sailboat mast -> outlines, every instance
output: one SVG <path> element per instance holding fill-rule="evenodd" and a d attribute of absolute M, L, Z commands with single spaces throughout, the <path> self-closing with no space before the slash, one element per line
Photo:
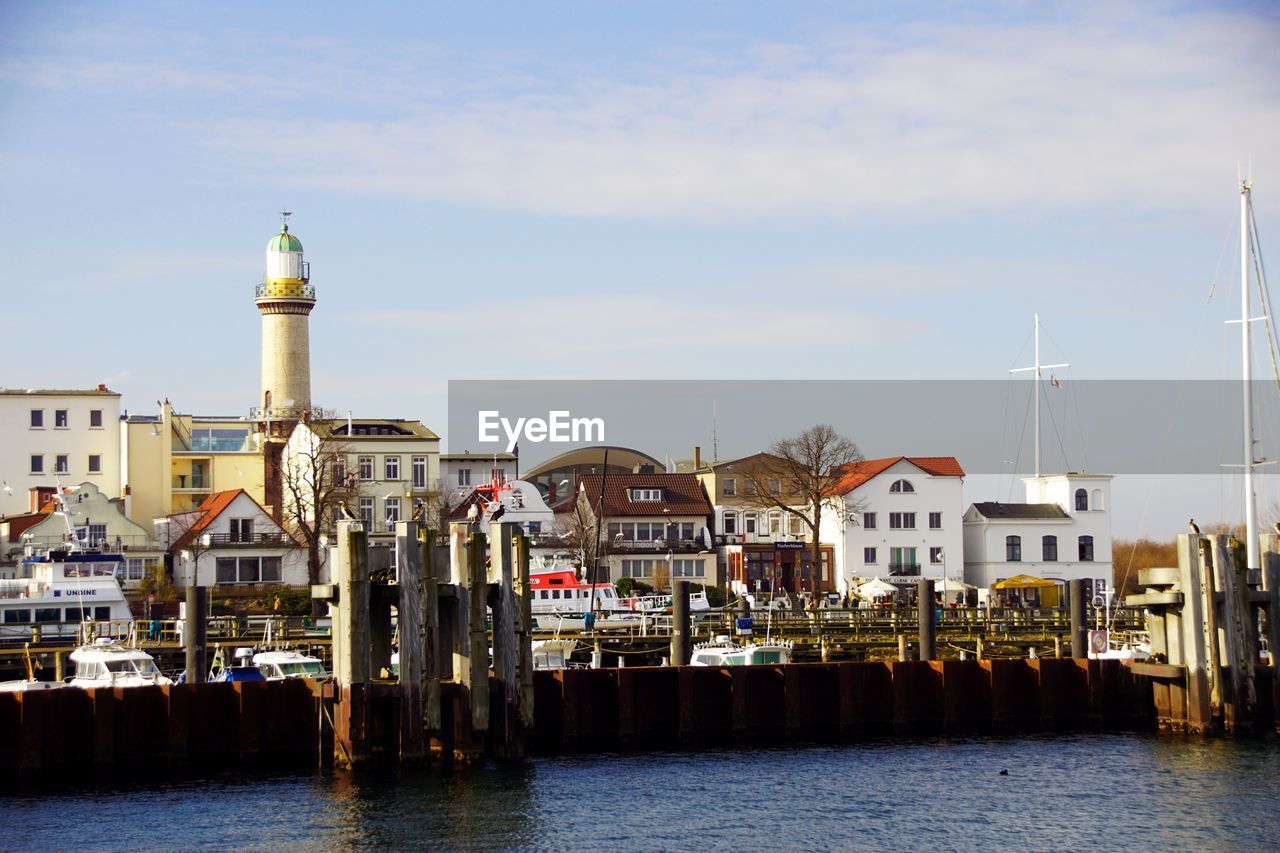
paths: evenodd
<path fill-rule="evenodd" d="M 1251 181 L 1242 180 L 1240 194 L 1240 227 L 1242 360 L 1243 396 L 1243 459 L 1247 568 L 1256 569 L 1260 567 L 1258 548 L 1257 513 L 1254 490 L 1253 471 L 1254 466 L 1251 371 L 1251 328 L 1249 282 L 1250 238 L 1249 225 L 1249 213 Z"/>

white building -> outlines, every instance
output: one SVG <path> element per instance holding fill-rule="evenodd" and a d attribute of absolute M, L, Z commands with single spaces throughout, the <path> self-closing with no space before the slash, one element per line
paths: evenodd
<path fill-rule="evenodd" d="M 257 501 L 242 488 L 213 494 L 196 511 L 170 516 L 169 527 L 176 528 L 170 550 L 174 557 L 174 586 L 184 588 L 193 584 L 214 587 L 272 588 L 283 585 L 304 586 L 309 583 L 306 550 L 276 523 Z"/>
<path fill-rule="evenodd" d="M 962 570 L 963 469 L 954 457 L 899 457 L 865 460 L 852 466 L 836 490 L 841 505 L 836 512 L 824 513 L 821 541 L 833 543 L 839 593 L 847 593 L 859 579 L 878 577 L 893 583 L 912 584 L 920 578 L 959 580 Z"/>
<path fill-rule="evenodd" d="M 119 497 L 121 489 L 120 395 L 100 385 L 94 390 L 42 390 L 0 389 L 0 433 L 5 439 L 5 451 L 0 456 L 0 517 L 35 510 L 30 504 L 30 489 L 89 481 L 109 497 Z"/>
<path fill-rule="evenodd" d="M 1020 574 L 1058 581 L 1112 577 L 1110 497 L 1110 475 L 1068 474 L 1025 478 L 1026 503 L 1016 504 L 989 502 L 971 504 L 964 517 L 964 580 L 983 590 L 1000 580 Z"/>
<path fill-rule="evenodd" d="M 486 454 L 482 453 L 463 452 L 459 453 L 440 454 L 439 459 L 441 493 L 450 508 L 457 507 L 469 498 L 476 486 L 491 482 L 495 479 L 502 481 L 516 476 L 517 460 L 513 453 Z"/>

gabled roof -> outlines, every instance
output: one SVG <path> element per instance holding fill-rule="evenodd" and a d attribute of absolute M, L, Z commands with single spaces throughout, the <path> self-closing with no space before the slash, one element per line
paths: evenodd
<path fill-rule="evenodd" d="M 984 517 L 990 519 L 1014 519 L 1031 520 L 1070 519 L 1070 515 L 1057 504 L 1053 503 L 1041 503 L 1027 504 L 991 502 L 978 502 L 973 504 L 973 508 Z"/>
<path fill-rule="evenodd" d="M 929 475 L 944 477 L 964 477 L 964 471 L 955 457 L 911 457 L 900 456 L 877 459 L 869 459 L 847 466 L 845 475 L 832 489 L 833 494 L 845 495 L 891 468 L 899 462 L 906 461 Z"/>
<path fill-rule="evenodd" d="M 594 512 L 599 503 L 602 484 L 605 492 L 603 514 L 608 517 L 670 515 L 691 516 L 709 515 L 714 512 L 697 475 L 690 473 L 675 473 L 615 474 L 611 473 L 606 477 L 591 475 L 580 478 L 579 494 L 584 495 Z M 631 490 L 635 488 L 660 488 L 664 493 L 661 501 L 631 501 Z"/>
<path fill-rule="evenodd" d="M 248 492 L 241 488 L 214 493 L 208 496 L 195 511 L 201 515 L 170 547 L 170 551 L 177 551 L 187 546 L 207 529 L 223 512 L 229 508 L 240 495 L 245 495 L 265 515 L 270 519 L 270 515 L 265 510 Z M 285 532 L 291 541 L 292 536 Z"/>

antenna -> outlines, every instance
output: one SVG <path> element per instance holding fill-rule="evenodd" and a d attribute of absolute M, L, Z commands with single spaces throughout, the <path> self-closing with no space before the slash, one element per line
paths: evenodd
<path fill-rule="evenodd" d="M 282 210 L 280 213 L 282 224 L 287 231 L 287 222 L 288 218 L 292 215 L 292 211 Z"/>
<path fill-rule="evenodd" d="M 1041 363 L 1040 348 L 1040 319 L 1037 312 L 1034 316 L 1035 332 L 1034 336 L 1035 346 L 1035 364 L 1030 367 L 1011 369 L 1009 373 L 1016 373 L 1033 371 L 1034 386 L 1033 390 L 1035 407 L 1034 432 L 1035 477 L 1039 479 L 1042 475 L 1042 467 L 1040 433 L 1040 388 L 1043 369 L 1049 369 L 1070 367 L 1069 363 L 1050 364 L 1046 365 Z"/>

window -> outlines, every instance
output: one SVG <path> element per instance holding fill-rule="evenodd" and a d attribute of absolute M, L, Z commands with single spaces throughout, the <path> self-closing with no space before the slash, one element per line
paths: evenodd
<path fill-rule="evenodd" d="M 40 474 L 44 472 L 44 468 L 43 455 L 39 454 L 32 454 L 30 458 L 30 473 L 35 474 Z"/>
<path fill-rule="evenodd" d="M 61 612 L 60 608 L 39 608 L 34 611 L 35 615 L 35 621 L 38 623 L 56 623 L 61 621 Z"/>
<path fill-rule="evenodd" d="M 230 536 L 229 541 L 233 543 L 249 543 L 253 541 L 253 518 L 230 518 L 229 531 Z"/>
<path fill-rule="evenodd" d="M 653 576 L 653 570 L 655 561 L 652 559 L 624 559 L 622 562 L 622 576 L 636 579 L 649 578 Z"/>
<path fill-rule="evenodd" d="M 282 562 L 279 556 L 268 556 L 264 557 L 219 557 L 216 562 L 216 582 L 220 584 L 229 583 L 279 583 L 282 579 Z"/>
<path fill-rule="evenodd" d="M 737 494 L 736 487 L 736 480 L 732 478 L 728 478 L 723 481 L 722 490 L 724 496 L 734 496 Z"/>
<path fill-rule="evenodd" d="M 875 512 L 864 512 L 862 517 L 864 529 L 876 529 L 877 523 L 877 516 Z"/>
<path fill-rule="evenodd" d="M 1089 507 L 1088 493 L 1085 489 L 1081 488 L 1075 491 L 1075 507 L 1076 511 L 1087 511 Z"/>
<path fill-rule="evenodd" d="M 358 478 L 361 480 L 373 480 L 374 456 L 358 456 Z"/>
<path fill-rule="evenodd" d="M 890 512 L 889 517 L 890 521 L 889 525 L 890 529 L 916 529 L 916 513 L 912 512 Z"/>
<path fill-rule="evenodd" d="M 388 456 L 384 458 L 384 480 L 393 481 L 400 479 L 400 460 L 398 456 Z"/>
<path fill-rule="evenodd" d="M 943 547 L 930 547 L 929 552 L 930 563 L 935 564 L 941 564 L 943 561 Z"/>
<path fill-rule="evenodd" d="M 467 468 L 460 468 L 457 472 L 457 485 L 460 487 L 467 487 L 471 485 L 471 469 Z"/>
<path fill-rule="evenodd" d="M 103 412 L 99 409 L 90 410 L 89 417 L 89 426 L 92 428 L 102 428 L 103 424 Z"/>
<path fill-rule="evenodd" d="M 803 531 L 803 523 L 800 517 L 794 514 L 790 513 L 788 515 L 788 531 L 790 535 L 801 535 Z"/>
<path fill-rule="evenodd" d="M 191 450 L 205 452 L 240 452 L 249 451 L 254 449 L 249 437 L 249 430 L 245 428 L 202 428 L 191 430 L 190 437 Z"/>
<path fill-rule="evenodd" d="M 88 457 L 88 473 L 101 473 L 102 469 L 101 460 L 101 455 L 97 454 L 90 454 Z"/>
<path fill-rule="evenodd" d="M 427 486 L 427 458 L 424 456 L 413 456 L 411 465 L 412 487 L 415 489 L 425 489 Z"/>
<path fill-rule="evenodd" d="M 722 529 L 725 534 L 737 534 L 738 530 L 738 516 L 736 512 L 725 512 L 723 518 L 723 522 Z"/>
<path fill-rule="evenodd" d="M 385 519 L 388 525 L 394 524 L 400 520 L 400 499 L 397 497 L 386 497 L 384 506 L 385 512 Z"/>
<path fill-rule="evenodd" d="M 8 609 L 4 611 L 4 623 L 9 624 L 30 623 L 32 612 L 30 609 Z"/>
<path fill-rule="evenodd" d="M 525 530 L 527 534 L 540 534 L 542 531 L 542 522 L 538 521 L 530 521 L 524 523 Z"/>
<path fill-rule="evenodd" d="M 662 500 L 662 489 L 647 489 L 635 488 L 631 490 L 631 501 L 658 501 Z"/>
<path fill-rule="evenodd" d="M 919 565 L 916 561 L 916 547 L 891 547 L 890 552 L 890 562 L 889 567 L 890 573 L 901 576 L 906 575 L 919 575 Z"/>
<path fill-rule="evenodd" d="M 64 474 L 69 472 L 69 458 L 67 454 L 59 454 L 55 456 L 55 465 L 54 469 L 55 473 Z"/>
<path fill-rule="evenodd" d="M 864 547 L 864 564 L 875 564 L 877 561 L 877 549 L 874 547 Z"/>
<path fill-rule="evenodd" d="M 757 533 L 757 528 L 758 516 L 756 512 L 748 512 L 744 514 L 744 530 L 746 534 L 753 535 Z"/>
<path fill-rule="evenodd" d="M 362 522 L 366 525 L 371 525 L 373 520 L 374 506 L 374 499 L 371 497 L 361 497 L 358 504 L 359 508 L 359 516 Z"/>
<path fill-rule="evenodd" d="M 671 574 L 673 578 L 700 578 L 705 576 L 704 561 L 699 559 L 676 559 L 672 561 L 672 569 Z"/>
<path fill-rule="evenodd" d="M 928 523 L 929 529 L 937 530 L 942 528 L 942 512 L 930 512 L 928 515 Z"/>
<path fill-rule="evenodd" d="M 141 580 L 145 576 L 146 562 L 143 558 L 127 558 L 125 566 L 124 580 Z"/>
<path fill-rule="evenodd" d="M 781 496 L 781 479 L 769 479 L 767 483 L 768 494 L 772 496 Z"/>
<path fill-rule="evenodd" d="M 1014 562 L 1021 561 L 1021 537 L 1016 535 L 1006 536 L 1006 561 Z"/>
<path fill-rule="evenodd" d="M 904 479 L 900 479 L 891 484 L 890 489 L 890 493 L 914 493 L 915 491 L 914 486 L 908 481 Z"/>
<path fill-rule="evenodd" d="M 346 480 L 346 461 L 345 456 L 336 456 L 333 461 L 332 465 L 333 485 L 339 485 L 344 484 Z"/>
<path fill-rule="evenodd" d="M 1080 561 L 1094 561 L 1094 541 L 1092 536 L 1086 535 L 1078 537 L 1078 552 Z"/>
<path fill-rule="evenodd" d="M 68 428 L 69 422 L 68 410 L 64 409 L 55 409 L 55 428 L 65 429 Z"/>
<path fill-rule="evenodd" d="M 744 493 L 747 495 L 757 495 L 758 493 L 757 485 L 755 481 L 747 478 L 744 482 Z"/>
<path fill-rule="evenodd" d="M 35 409 L 30 410 L 30 428 L 35 429 L 41 429 L 44 427 L 43 414 L 43 410 Z"/>
<path fill-rule="evenodd" d="M 769 522 L 769 535 L 774 536 L 779 536 L 782 532 L 782 515 L 780 511 L 771 511 L 768 516 Z"/>
<path fill-rule="evenodd" d="M 1058 561 L 1058 556 L 1057 536 L 1052 535 L 1046 535 L 1042 537 L 1042 560 L 1049 562 Z"/>

